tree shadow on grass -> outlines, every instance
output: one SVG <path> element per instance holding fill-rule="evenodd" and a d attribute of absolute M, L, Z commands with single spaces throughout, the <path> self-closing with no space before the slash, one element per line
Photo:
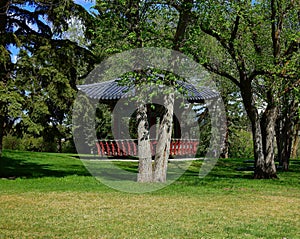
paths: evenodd
<path fill-rule="evenodd" d="M 242 173 L 242 172 L 238 170 L 234 170 L 232 171 L 213 171 L 209 173 L 204 177 L 209 178 L 224 178 L 231 179 L 235 178 L 246 179 L 252 179 L 253 177 L 253 171 L 243 171 L 246 173 Z M 189 170 L 188 170 L 184 173 L 183 177 L 195 177 L 199 178 L 199 171 Z"/>
<path fill-rule="evenodd" d="M 80 164 L 72 163 L 65 164 L 63 163 L 60 164 L 59 159 L 55 164 L 51 164 L 46 161 L 44 164 L 41 160 L 37 160 L 37 162 L 30 161 L 22 159 L 3 156 L 0 160 L 0 178 L 4 178 L 12 180 L 18 178 L 29 178 L 52 177 L 63 177 L 72 175 L 85 176 L 90 176 L 90 174 L 84 166 Z"/>
<path fill-rule="evenodd" d="M 205 177 L 205 180 L 212 181 L 222 179 L 254 179 L 254 160 L 236 159 L 219 159 L 216 165 L 212 169 Z M 199 178 L 199 172 L 202 165 L 202 161 L 195 161 L 192 167 L 189 168 L 182 177 L 181 180 L 189 182 L 192 179 Z M 280 178 L 282 173 L 291 177 L 296 174 L 300 172 L 300 160 L 290 160 L 290 167 L 288 172 L 283 172 L 281 168 L 277 167 L 277 172 Z M 275 163 L 278 167 L 278 162 Z"/>
<path fill-rule="evenodd" d="M 204 177 L 207 179 L 211 179 L 211 180 L 223 178 L 224 179 L 252 179 L 253 177 L 253 170 L 254 170 L 253 166 L 248 166 L 250 165 L 247 161 L 246 163 L 241 159 L 229 159 L 225 160 L 223 159 L 219 159 L 216 165 L 213 166 L 211 171 Z M 185 171 L 184 175 L 182 177 L 183 179 L 192 178 L 199 178 L 199 175 L 203 161 L 195 161 L 189 169 Z"/>

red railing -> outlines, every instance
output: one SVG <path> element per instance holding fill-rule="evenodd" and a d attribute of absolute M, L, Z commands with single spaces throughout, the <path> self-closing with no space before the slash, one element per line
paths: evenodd
<path fill-rule="evenodd" d="M 108 156 L 112 157 L 115 156 L 119 157 L 134 156 L 138 156 L 138 147 L 137 140 L 129 139 L 122 140 L 97 140 L 96 144 L 98 155 L 103 157 Z M 197 152 L 197 148 L 199 143 L 199 141 L 195 139 L 172 139 L 170 146 L 170 155 L 175 156 L 175 155 L 186 156 L 195 156 Z M 152 155 L 155 155 L 157 140 L 150 140 L 151 146 Z"/>

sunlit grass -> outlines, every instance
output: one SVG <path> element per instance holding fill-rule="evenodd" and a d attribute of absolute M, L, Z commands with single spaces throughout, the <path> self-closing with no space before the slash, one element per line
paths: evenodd
<path fill-rule="evenodd" d="M 174 183 L 160 190 L 144 194 L 131 194 L 117 191 L 102 184 L 89 174 L 80 161 L 71 155 L 67 155 L 19 152 L 5 152 L 6 161 L 1 163 L 0 176 L 5 179 L 0 179 L 0 238 L 271 238 L 299 238 L 300 218 L 300 166 L 299 161 L 292 161 L 291 172 L 279 173 L 280 180 L 252 180 L 250 171 L 237 171 L 236 169 L 245 166 L 244 160 L 235 159 L 225 160 L 220 160 L 211 173 L 202 180 L 198 176 L 201 161 L 195 161 L 184 175 Z M 136 164 L 129 162 L 119 162 L 115 164 L 130 171 L 136 170 Z"/>

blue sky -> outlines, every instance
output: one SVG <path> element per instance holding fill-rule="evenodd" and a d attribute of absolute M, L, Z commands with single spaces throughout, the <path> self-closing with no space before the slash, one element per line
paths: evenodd
<path fill-rule="evenodd" d="M 95 0 L 75 0 L 74 2 L 78 4 L 83 6 L 85 9 L 90 10 L 92 6 L 93 7 L 95 4 Z"/>

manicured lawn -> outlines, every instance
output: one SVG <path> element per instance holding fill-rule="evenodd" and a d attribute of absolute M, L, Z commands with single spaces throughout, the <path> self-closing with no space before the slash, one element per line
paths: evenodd
<path fill-rule="evenodd" d="M 6 151 L 0 165 L 0 222 L 0 238 L 214 238 L 299 238 L 300 232 L 300 160 L 291 161 L 291 171 L 287 173 L 279 173 L 280 180 L 250 180 L 251 172 L 235 170 L 247 166 L 242 159 L 235 159 L 219 160 L 217 165 L 209 175 L 202 180 L 198 176 L 201 161 L 193 162 L 188 171 L 178 180 L 172 184 L 160 190 L 144 194 L 131 194 L 117 191 L 102 184 L 93 177 L 89 173 L 78 159 L 73 155 Z M 136 163 L 128 162 L 116 162 L 117 165 L 131 171 L 136 170 Z"/>

